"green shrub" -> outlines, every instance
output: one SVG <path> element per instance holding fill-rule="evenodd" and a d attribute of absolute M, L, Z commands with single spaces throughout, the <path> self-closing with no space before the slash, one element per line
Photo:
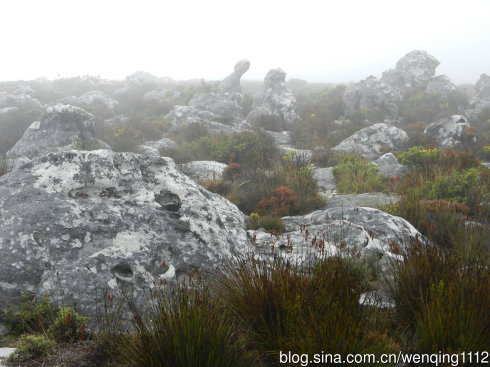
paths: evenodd
<path fill-rule="evenodd" d="M 52 305 L 46 295 L 40 298 L 36 298 L 33 294 L 26 292 L 22 294 L 19 304 L 14 307 L 10 307 L 8 308 L 0 314 L 0 320 L 8 328 L 10 333 L 14 335 L 19 335 L 25 333 L 45 333 L 55 316 L 57 311 L 57 307 Z"/>
<path fill-rule="evenodd" d="M 137 315 L 134 322 L 135 334 L 128 334 L 120 343 L 117 350 L 123 362 L 130 366 L 150 367 L 154 366 L 185 367 L 191 366 L 210 367 L 258 366 L 255 355 L 247 350 L 243 332 L 240 327 L 233 322 L 224 308 L 215 302 L 207 290 L 201 286 L 191 289 L 187 289 L 183 286 L 179 286 L 166 296 L 159 296 L 147 317 Z"/>
<path fill-rule="evenodd" d="M 12 356 L 18 353 L 28 354 L 35 358 L 41 356 L 48 355 L 52 350 L 57 343 L 43 335 L 24 335 L 19 338 L 17 348 Z"/>
<path fill-rule="evenodd" d="M 333 169 L 333 173 L 336 179 L 337 188 L 339 192 L 349 194 L 357 194 L 367 192 L 373 192 L 386 190 L 387 186 L 387 182 L 386 177 L 379 173 L 376 166 L 368 161 L 356 155 L 349 155 L 344 157 L 342 163 Z"/>
<path fill-rule="evenodd" d="M 48 328 L 48 335 L 58 342 L 71 343 L 79 340 L 83 340 L 87 338 L 86 329 L 86 322 L 90 319 L 87 317 L 81 317 L 72 307 L 59 307 L 55 318 Z"/>

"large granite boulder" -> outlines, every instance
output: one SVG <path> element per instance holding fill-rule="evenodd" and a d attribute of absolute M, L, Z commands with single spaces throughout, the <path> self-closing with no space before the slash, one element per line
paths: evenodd
<path fill-rule="evenodd" d="M 437 67 L 440 63 L 435 57 L 422 50 L 415 50 L 408 53 L 396 63 L 396 69 L 397 71 L 408 74 L 410 77 L 412 87 L 425 86 L 434 75 Z"/>
<path fill-rule="evenodd" d="M 287 88 L 285 79 L 287 75 L 281 68 L 271 69 L 264 78 L 265 89 L 264 97 L 254 104 L 254 108 L 247 116 L 247 120 L 250 124 L 262 126 L 262 125 L 272 123 L 284 124 L 288 125 L 300 119 L 296 112 L 296 99 L 291 90 Z"/>
<path fill-rule="evenodd" d="M 226 259 L 251 250 L 245 227 L 246 219 L 237 207 L 224 198 L 206 190 L 182 173 L 171 158 L 143 156 L 132 153 L 117 153 L 107 150 L 90 151 L 64 151 L 37 158 L 0 178 L 0 309 L 6 306 L 7 300 L 14 301 L 26 290 L 39 294 L 46 293 L 63 304 L 75 304 L 84 311 L 92 312 L 107 292 L 115 295 L 120 291 L 136 296 L 142 291 L 165 285 L 180 275 L 190 275 L 200 271 L 211 271 Z M 143 303 L 146 297 L 139 297 Z"/>
<path fill-rule="evenodd" d="M 432 139 L 442 148 L 459 148 L 468 146 L 468 145 L 476 143 L 476 133 L 464 116 L 460 115 L 453 115 L 451 117 L 432 123 L 425 128 L 424 132 L 428 137 Z"/>
<path fill-rule="evenodd" d="M 397 103 L 399 100 L 399 96 L 395 94 L 388 84 L 383 81 L 373 76 L 370 76 L 366 79 L 348 86 L 344 94 L 343 99 L 347 115 L 352 116 L 360 112 L 367 116 L 387 116 L 394 117 L 398 115 L 399 109 Z"/>
<path fill-rule="evenodd" d="M 266 254 L 277 254 L 301 262 L 312 258 L 331 255 L 344 251 L 361 256 L 373 256 L 379 259 L 386 258 L 398 258 L 405 248 L 418 240 L 425 241 L 424 237 L 408 222 L 402 218 L 388 214 L 380 210 L 367 207 L 359 207 L 347 204 L 345 205 L 319 210 L 304 216 L 282 217 L 285 227 L 285 233 L 277 237 L 261 231 L 248 231 L 254 242 L 258 252 Z"/>
<path fill-rule="evenodd" d="M 476 84 L 475 87 L 476 94 L 471 101 L 472 113 L 477 118 L 479 114 L 486 110 L 490 110 L 490 76 L 486 75 L 487 74 L 482 74 Z"/>
<path fill-rule="evenodd" d="M 224 79 L 221 82 L 219 86 L 219 91 L 222 93 L 241 93 L 241 89 L 240 80 L 242 75 L 247 72 L 250 66 L 250 60 L 240 60 L 234 67 L 234 72 Z"/>
<path fill-rule="evenodd" d="M 345 139 L 331 150 L 353 153 L 357 153 L 369 159 L 376 159 L 389 150 L 402 150 L 408 142 L 409 138 L 406 132 L 394 126 L 384 123 L 378 123 L 362 129 Z"/>
<path fill-rule="evenodd" d="M 39 157 L 48 153 L 72 149 L 81 149 L 108 148 L 108 145 L 96 138 L 94 123 L 94 116 L 80 108 L 68 105 L 62 105 L 60 104 L 53 107 L 48 107 L 45 112 L 38 121 L 33 122 L 25 132 L 22 137 L 6 154 L 7 158 L 24 162 L 35 157 Z"/>

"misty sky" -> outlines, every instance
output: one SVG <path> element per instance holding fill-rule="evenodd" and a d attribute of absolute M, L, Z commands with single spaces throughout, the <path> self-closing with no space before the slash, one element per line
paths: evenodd
<path fill-rule="evenodd" d="M 380 76 L 382 71 L 395 66 L 397 60 L 412 49 L 424 49 L 441 61 L 436 73 L 448 75 L 455 83 L 475 83 L 481 73 L 490 74 L 490 0 L 453 1 L 449 0 L 372 0 L 312 1 L 308 0 L 282 1 L 228 0 L 218 1 L 162 0 L 158 1 L 90 0 L 7 0 L 0 3 L 0 31 L 1 37 L 0 80 L 34 79 L 42 75 L 50 78 L 89 75 L 120 79 L 138 70 L 144 70 L 156 75 L 184 79 L 196 78 L 221 79 L 231 72 L 236 61 L 248 57 L 252 66 L 244 78 L 261 80 L 270 68 L 281 67 L 288 74 L 287 78 L 301 78 L 309 81 L 338 82 L 356 81 L 371 75 Z"/>

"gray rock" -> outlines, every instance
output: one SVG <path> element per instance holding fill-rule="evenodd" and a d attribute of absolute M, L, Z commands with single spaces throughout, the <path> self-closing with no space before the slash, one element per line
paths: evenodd
<path fill-rule="evenodd" d="M 264 78 L 264 83 L 266 89 L 262 100 L 255 104 L 254 108 L 247 116 L 247 120 L 249 124 L 262 126 L 260 125 L 268 121 L 283 123 L 288 125 L 300 119 L 296 112 L 296 99 L 291 90 L 287 88 L 285 80 L 286 74 L 281 68 L 276 69 L 271 69 Z"/>
<path fill-rule="evenodd" d="M 94 124 L 94 116 L 80 108 L 68 105 L 55 105 L 57 106 L 47 108 L 45 113 L 41 117 L 39 121 L 33 122 L 25 132 L 20 140 L 6 153 L 7 159 L 30 159 L 41 156 L 47 153 L 72 149 L 82 149 L 107 148 L 108 145 L 96 138 Z"/>
<path fill-rule="evenodd" d="M 437 122 L 433 122 L 424 129 L 424 133 L 429 137 L 435 140 L 436 143 L 442 148 L 455 148 L 464 147 L 476 143 L 476 137 L 471 131 L 471 126 L 466 118 L 461 115 L 454 115 L 446 119 L 443 119 Z"/>
<path fill-rule="evenodd" d="M 356 207 L 351 205 L 344 207 L 337 207 L 320 210 L 304 216 L 284 217 L 283 220 L 287 231 L 277 238 L 262 231 L 249 231 L 249 235 L 254 239 L 257 250 L 265 255 L 273 253 L 301 262 L 318 257 L 332 255 L 345 251 L 361 256 L 374 256 L 385 261 L 392 258 L 400 259 L 400 253 L 418 239 L 425 241 L 424 237 L 409 223 L 402 218 L 391 215 L 377 209 L 365 207 Z"/>
<path fill-rule="evenodd" d="M 219 88 L 220 93 L 237 93 L 235 92 L 241 93 L 241 89 L 240 80 L 243 74 L 249 70 L 250 64 L 250 60 L 240 60 L 234 67 L 234 72 L 227 77 L 220 83 Z"/>
<path fill-rule="evenodd" d="M 379 116 L 394 117 L 398 115 L 399 109 L 397 104 L 400 98 L 393 91 L 387 83 L 373 76 L 369 76 L 368 78 L 357 83 L 348 86 L 344 94 L 343 99 L 345 106 L 346 113 L 351 116 L 357 113 L 372 114 Z"/>
<path fill-rule="evenodd" d="M 245 217 L 237 207 L 222 197 L 208 191 L 180 172 L 171 158 L 143 156 L 132 153 L 117 153 L 107 150 L 89 151 L 67 151 L 49 154 L 39 158 L 0 178 L 0 293 L 0 309 L 6 306 L 6 301 L 18 299 L 22 291 L 28 290 L 40 295 L 46 292 L 62 304 L 75 304 L 85 312 L 95 312 L 106 292 L 117 295 L 119 291 L 125 291 L 142 301 L 146 298 L 139 296 L 143 290 L 157 288 L 181 275 L 191 275 L 195 271 L 211 271 L 229 257 L 247 252 L 251 249 L 245 228 Z"/>
<path fill-rule="evenodd" d="M 475 86 L 476 95 L 473 98 L 471 102 L 472 112 L 475 117 L 478 117 L 479 114 L 486 110 L 490 110 L 490 76 L 486 75 L 487 74 L 482 74 L 477 82 Z"/>
<path fill-rule="evenodd" d="M 435 71 L 440 62 L 433 56 L 422 50 L 415 50 L 408 53 L 396 63 L 396 70 L 409 74 L 411 78 L 411 87 L 426 86 L 430 79 L 435 75 Z"/>
<path fill-rule="evenodd" d="M 378 171 L 387 177 L 390 178 L 400 177 L 403 176 L 407 169 L 404 165 L 400 164 L 395 156 L 391 153 L 386 153 L 373 162 L 378 168 Z"/>
<path fill-rule="evenodd" d="M 349 207 L 353 205 L 355 206 L 364 207 L 379 208 L 391 204 L 398 202 L 401 198 L 395 194 L 388 194 L 375 192 L 373 193 L 352 194 L 336 195 L 328 199 L 326 204 L 326 208 L 343 207 Z"/>
<path fill-rule="evenodd" d="M 397 127 L 389 125 L 385 123 L 378 123 L 362 129 L 345 139 L 331 150 L 338 151 L 342 151 L 352 153 L 357 153 L 369 159 L 375 159 L 381 156 L 386 149 L 395 150 L 399 150 L 403 149 L 409 139 L 407 133 Z"/>
<path fill-rule="evenodd" d="M 93 112 L 101 115 L 102 116 L 111 116 L 114 114 L 115 110 L 119 103 L 104 92 L 93 90 L 95 91 L 90 91 L 84 94 L 79 97 L 73 96 L 65 97 L 59 100 L 59 103 L 64 104 L 76 106 L 84 109 L 88 109 Z"/>
<path fill-rule="evenodd" d="M 138 149 L 139 153 L 147 155 L 160 156 L 160 150 L 168 148 L 177 147 L 178 145 L 176 142 L 168 138 L 163 138 L 157 141 L 150 141 L 146 142 L 138 147 Z"/>
<path fill-rule="evenodd" d="M 214 161 L 193 161 L 188 163 L 179 165 L 182 172 L 196 181 L 216 180 L 221 178 L 224 170 L 227 166 L 226 164 Z"/>
<path fill-rule="evenodd" d="M 430 93 L 436 93 L 442 96 L 448 96 L 452 92 L 456 90 L 456 86 L 452 83 L 448 77 L 444 75 L 440 75 L 432 78 L 429 81 L 425 90 Z"/>
<path fill-rule="evenodd" d="M 315 167 L 313 171 L 313 177 L 317 182 L 319 192 L 323 195 L 327 197 L 331 197 L 336 191 L 336 183 L 335 178 L 333 174 L 333 167 L 319 168 Z"/>
<path fill-rule="evenodd" d="M 200 111 L 208 111 L 214 115 L 213 119 L 218 122 L 226 124 L 233 124 L 240 123 L 244 118 L 242 114 L 241 95 L 240 93 L 227 93 L 223 94 L 215 93 L 208 93 L 204 94 L 198 94 L 191 99 L 188 106 L 193 107 Z"/>

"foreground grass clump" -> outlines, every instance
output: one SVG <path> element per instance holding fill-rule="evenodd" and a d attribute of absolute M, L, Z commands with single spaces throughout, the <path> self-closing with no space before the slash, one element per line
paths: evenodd
<path fill-rule="evenodd" d="M 376 166 L 367 160 L 355 155 L 346 155 L 338 166 L 334 167 L 333 172 L 336 180 L 337 188 L 340 193 L 351 194 L 356 194 L 368 192 L 377 192 L 386 190 L 387 186 L 387 179 L 383 175 L 379 173 Z"/>
<path fill-rule="evenodd" d="M 290 350 L 296 353 L 317 353 L 322 350 L 344 355 L 348 353 L 378 353 L 392 349 L 393 343 L 386 335 L 383 329 L 372 323 L 375 318 L 368 317 L 372 309 L 359 303 L 359 297 L 367 287 L 363 275 L 352 261 L 337 255 L 305 268 L 299 268 L 285 261 L 277 259 L 271 262 L 255 259 L 240 260 L 225 268 L 214 283 L 216 293 L 225 305 L 248 331 L 251 346 L 261 353 L 267 365 L 279 365 L 279 350 Z"/>
<path fill-rule="evenodd" d="M 168 295 L 161 295 L 151 309 L 148 315 L 137 315 L 134 322 L 135 332 L 127 335 L 117 346 L 119 357 L 126 365 L 142 367 L 162 366 L 181 367 L 195 366 L 210 367 L 259 366 L 253 353 L 246 349 L 242 331 L 231 318 L 227 317 L 227 312 L 211 296 L 207 289 L 201 286 L 191 289 L 187 289 L 182 286 L 178 286 Z"/>
<path fill-rule="evenodd" d="M 475 260 L 470 264 L 459 257 L 455 252 L 435 247 L 430 248 L 415 246 L 405 254 L 404 262 L 395 263 L 390 282 L 390 291 L 396 305 L 396 315 L 398 322 L 404 325 L 406 349 L 416 352 L 431 353 L 442 351 L 449 353 L 456 353 L 485 350 L 490 343 L 490 271 L 487 261 Z"/>
<path fill-rule="evenodd" d="M 17 347 L 15 351 L 9 359 L 11 360 L 13 356 L 19 353 L 29 355 L 34 358 L 36 358 L 47 355 L 51 352 L 56 345 L 55 341 L 50 339 L 43 335 L 22 335 L 19 340 Z"/>

